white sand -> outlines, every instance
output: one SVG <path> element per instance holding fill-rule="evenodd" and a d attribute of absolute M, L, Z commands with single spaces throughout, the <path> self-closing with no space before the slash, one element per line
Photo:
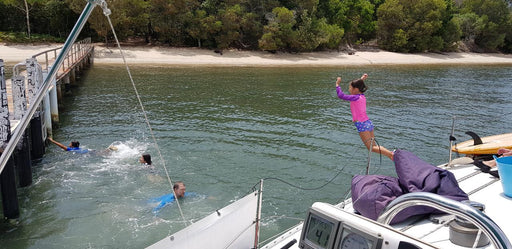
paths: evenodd
<path fill-rule="evenodd" d="M 372 51 L 358 51 L 353 55 L 349 55 L 345 52 L 337 52 L 291 53 L 282 53 L 254 52 L 231 50 L 223 51 L 222 55 L 210 50 L 194 48 L 177 48 L 146 46 L 124 46 L 122 51 L 129 65 L 149 64 L 160 65 L 205 66 L 350 66 L 383 65 L 456 64 L 512 64 L 512 54 L 507 55 L 496 53 L 431 53 L 407 54 L 388 52 L 380 50 Z M 37 45 L 8 45 L 0 44 L 0 58 L 6 63 L 12 64 L 21 62 L 35 54 L 61 46 L 63 44 Z M 123 64 L 122 56 L 117 47 L 107 48 L 101 44 L 95 44 L 94 64 Z"/>

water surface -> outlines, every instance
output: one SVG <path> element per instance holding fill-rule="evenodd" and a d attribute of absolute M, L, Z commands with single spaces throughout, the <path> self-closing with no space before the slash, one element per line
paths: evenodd
<path fill-rule="evenodd" d="M 450 131 L 455 119 L 455 136 L 460 142 L 471 138 L 463 132 L 473 131 L 483 136 L 511 132 L 512 106 L 509 99 L 512 94 L 512 71 L 509 67 L 491 66 L 430 67 L 416 66 L 357 68 L 344 67 L 336 68 L 208 68 L 131 67 L 131 71 L 154 134 L 157 144 L 153 140 L 124 67 L 96 65 L 81 76 L 81 81 L 62 102 L 59 128 L 54 131 L 54 139 L 66 143 L 76 138 L 86 148 L 97 151 L 86 155 L 75 155 L 50 144 L 43 160 L 34 164 L 34 184 L 19 190 L 21 217 L 18 225 L 0 224 L 0 248 L 143 248 L 185 227 L 177 205 L 168 205 L 155 215 L 148 200 L 171 191 L 164 168 L 166 167 L 172 181 L 181 180 L 187 184 L 187 191 L 198 193 L 195 197 L 182 200 L 180 206 L 187 221 L 195 221 L 245 195 L 262 178 L 274 177 L 303 188 L 315 188 L 331 181 L 327 186 L 313 191 L 300 189 L 276 180 L 264 181 L 262 240 L 291 226 L 304 217 L 309 206 L 316 201 L 336 203 L 346 198 L 352 175 L 364 172 L 368 154 L 352 124 L 348 103 L 337 99 L 334 86 L 335 78 L 341 74 L 344 84 L 341 88 L 347 91 L 347 82 L 365 72 L 370 75 L 367 84 L 368 114 L 376 126 L 377 142 L 390 149 L 407 149 L 433 165 L 447 162 Z M 371 173 L 394 175 L 393 163 L 373 153 L 371 160 Z M 156 169 L 154 175 L 137 162 L 142 152 L 151 152 Z M 104 155 L 103 150 L 114 143 L 120 150 Z"/>

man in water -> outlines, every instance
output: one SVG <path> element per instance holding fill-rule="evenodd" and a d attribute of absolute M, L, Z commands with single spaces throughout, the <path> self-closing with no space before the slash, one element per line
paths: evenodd
<path fill-rule="evenodd" d="M 175 194 L 178 199 L 188 196 L 189 196 L 189 193 L 186 193 L 186 188 L 185 184 L 181 181 L 178 181 L 174 183 L 173 188 L 174 193 L 167 194 L 156 198 L 151 199 L 150 202 L 155 202 L 160 203 L 153 210 L 153 212 L 157 212 L 168 203 L 172 203 L 175 199 Z"/>
<path fill-rule="evenodd" d="M 177 197 L 180 198 L 185 197 L 186 192 L 186 188 L 185 184 L 181 181 L 178 181 L 174 183 L 173 189 Z"/>

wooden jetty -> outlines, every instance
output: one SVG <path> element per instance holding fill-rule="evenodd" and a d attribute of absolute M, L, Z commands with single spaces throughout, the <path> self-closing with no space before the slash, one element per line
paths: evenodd
<path fill-rule="evenodd" d="M 0 119 L 0 150 L 1 154 L 9 152 L 4 150 L 13 133 L 24 116 L 32 114 L 30 118 L 30 124 L 21 134 L 15 149 L 9 155 L 4 167 L 0 167 L 0 186 L 3 214 L 6 219 L 19 219 L 19 206 L 17 196 L 17 187 L 25 187 L 32 184 L 32 160 L 37 160 L 43 157 L 45 150 L 46 138 L 52 136 L 52 129 L 59 123 L 58 104 L 65 92 L 69 91 L 70 85 L 74 83 L 81 71 L 89 67 L 93 62 L 94 48 L 90 38 L 71 44 L 71 47 L 66 47 L 67 52 L 63 58 L 59 58 L 60 66 L 50 81 L 51 86 L 43 89 L 42 85 L 45 81 L 51 68 L 64 47 L 57 48 L 41 52 L 13 66 L 13 75 L 11 79 L 5 79 L 5 70 L 3 61 L 0 57 L 0 94 L 1 98 Z M 35 111 L 27 112 L 33 103 L 39 103 Z M 40 102 L 35 99 L 42 94 L 43 98 Z M 45 94 L 38 91 L 48 89 Z"/>

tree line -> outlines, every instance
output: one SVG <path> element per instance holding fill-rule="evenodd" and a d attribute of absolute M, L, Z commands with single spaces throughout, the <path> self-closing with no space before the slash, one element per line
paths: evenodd
<path fill-rule="evenodd" d="M 469 44 L 471 48 L 481 51 L 491 51 L 512 52 L 512 0 L 107 0 L 108 7 L 112 10 L 110 18 L 118 36 L 122 41 L 141 40 L 147 43 L 183 47 L 203 47 L 221 50 L 231 48 L 255 50 L 297 52 L 336 49 L 373 42 L 381 49 L 399 52 L 435 52 L 454 51 L 462 44 Z M 65 39 L 86 4 L 86 0 L 0 0 L 0 41 L 15 41 L 31 40 L 34 34 L 47 34 L 58 39 Z M 101 8 L 96 7 L 80 36 L 90 36 L 96 41 L 111 42 L 113 37 L 108 21 L 103 15 Z"/>

